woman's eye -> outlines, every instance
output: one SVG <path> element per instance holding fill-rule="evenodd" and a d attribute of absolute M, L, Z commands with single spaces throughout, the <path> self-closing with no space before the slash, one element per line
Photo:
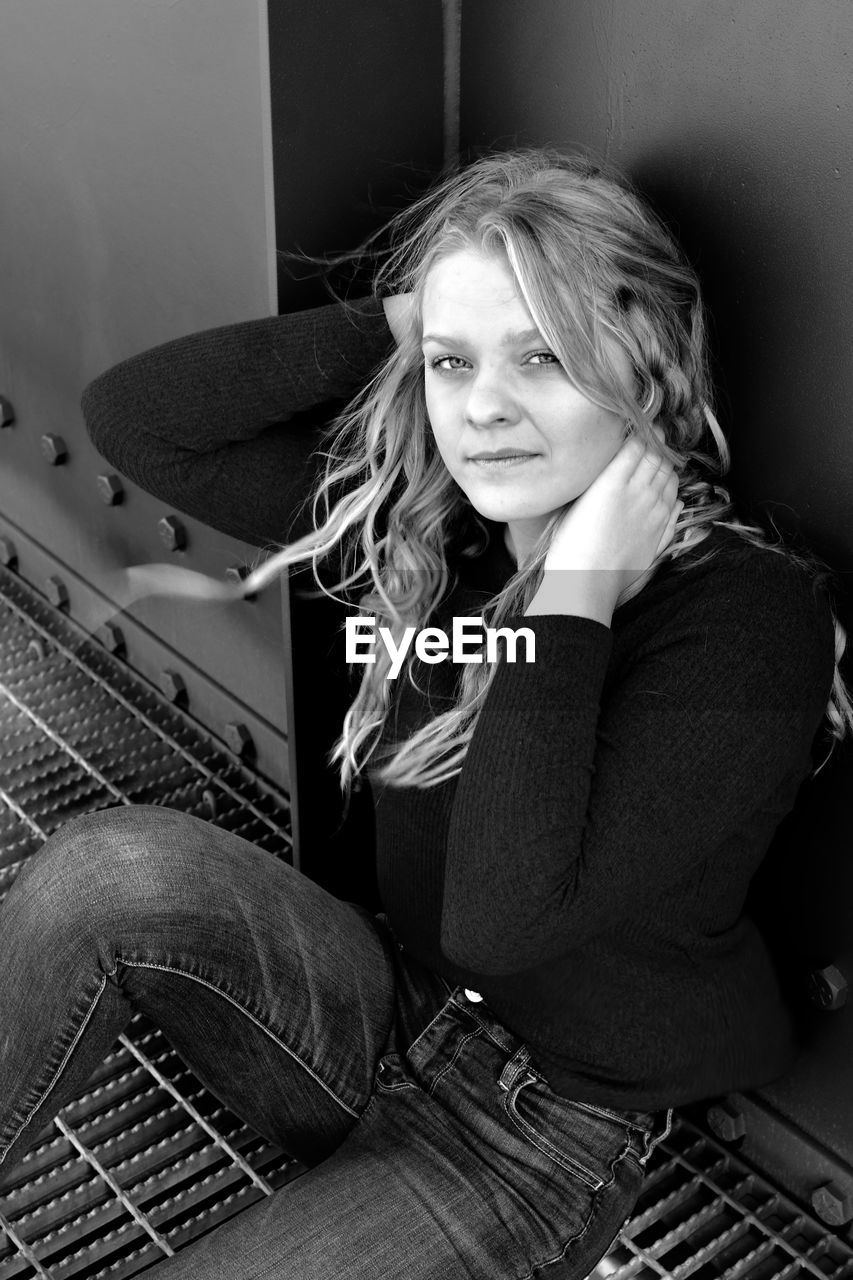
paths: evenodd
<path fill-rule="evenodd" d="M 528 363 L 539 365 L 559 365 L 559 360 L 551 351 L 540 351 L 532 354 L 528 359 Z"/>
<path fill-rule="evenodd" d="M 430 367 L 434 370 L 441 372 L 455 372 L 463 370 L 468 367 L 469 362 L 462 357 L 454 356 L 443 356 L 433 359 L 430 363 Z"/>

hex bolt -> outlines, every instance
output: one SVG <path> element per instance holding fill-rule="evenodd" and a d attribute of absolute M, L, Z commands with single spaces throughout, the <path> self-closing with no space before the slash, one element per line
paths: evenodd
<path fill-rule="evenodd" d="M 811 1195 L 811 1203 L 817 1215 L 822 1221 L 831 1226 L 842 1226 L 853 1220 L 853 1186 L 841 1184 L 835 1181 L 830 1181 L 817 1188 Z"/>
<path fill-rule="evenodd" d="M 161 672 L 160 681 L 160 687 L 167 699 L 175 705 L 185 705 L 189 699 L 185 682 L 180 674 L 170 669 L 166 669 Z"/>
<path fill-rule="evenodd" d="M 719 1140 L 729 1143 L 735 1142 L 745 1137 L 746 1131 L 745 1117 L 738 1107 L 729 1100 L 723 1100 L 711 1106 L 706 1113 L 706 1122 L 710 1130 Z"/>
<path fill-rule="evenodd" d="M 102 501 L 107 505 L 117 505 L 121 503 L 124 493 L 122 482 L 117 475 L 109 473 L 107 474 L 99 474 L 97 478 L 97 488 Z"/>
<path fill-rule="evenodd" d="M 205 788 L 202 792 L 201 798 L 203 815 L 211 822 L 215 822 L 217 817 L 217 802 L 215 793 L 212 788 Z"/>
<path fill-rule="evenodd" d="M 123 632 L 116 624 L 107 621 L 95 632 L 95 637 L 104 648 L 116 656 L 123 656 L 126 652 L 126 644 Z"/>
<path fill-rule="evenodd" d="M 10 426 L 15 420 L 14 410 L 12 404 L 4 395 L 0 395 L 0 428 Z"/>
<path fill-rule="evenodd" d="M 47 579 L 45 586 L 45 593 L 48 599 L 53 606 L 59 609 L 67 609 L 70 603 L 68 590 L 64 582 L 58 576 L 52 576 Z"/>
<path fill-rule="evenodd" d="M 41 449 L 44 456 L 51 465 L 60 465 L 66 461 L 68 456 L 66 443 L 61 436 L 49 433 L 41 436 Z"/>
<path fill-rule="evenodd" d="M 0 563 L 12 570 L 18 569 L 18 559 L 17 550 L 12 540 L 4 536 L 0 538 Z"/>
<path fill-rule="evenodd" d="M 182 523 L 175 516 L 168 516 L 162 518 L 158 523 L 158 531 L 161 539 L 168 550 L 177 551 L 185 549 L 187 542 L 186 530 Z"/>
<path fill-rule="evenodd" d="M 249 575 L 250 571 L 247 567 L 240 565 L 233 565 L 226 568 L 225 575 L 226 580 L 231 583 L 237 585 L 241 584 Z M 257 598 L 254 592 L 242 595 L 242 599 L 246 601 L 253 601 Z"/>
<path fill-rule="evenodd" d="M 254 753 L 254 745 L 253 740 L 246 726 L 240 722 L 230 722 L 225 725 L 224 738 L 227 745 L 238 757 L 243 758 Z"/>
<path fill-rule="evenodd" d="M 820 970 L 813 971 L 809 977 L 809 998 L 812 1004 L 824 1011 L 833 1011 L 841 1007 L 846 1003 L 848 992 L 848 986 L 847 979 L 838 967 L 834 965 L 829 965 Z"/>

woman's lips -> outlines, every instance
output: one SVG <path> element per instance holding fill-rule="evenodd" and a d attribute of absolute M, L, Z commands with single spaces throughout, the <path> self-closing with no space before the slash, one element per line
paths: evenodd
<path fill-rule="evenodd" d="M 513 468 L 530 462 L 540 455 L 532 453 L 511 453 L 503 454 L 497 453 L 495 454 L 483 454 L 470 457 L 469 462 L 481 469 L 490 470 L 499 470 Z"/>

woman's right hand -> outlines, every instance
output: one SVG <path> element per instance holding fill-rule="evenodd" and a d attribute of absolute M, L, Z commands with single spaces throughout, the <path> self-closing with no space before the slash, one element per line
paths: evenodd
<path fill-rule="evenodd" d="M 399 294 L 383 298 L 382 303 L 388 325 L 398 346 L 410 326 L 414 294 Z"/>

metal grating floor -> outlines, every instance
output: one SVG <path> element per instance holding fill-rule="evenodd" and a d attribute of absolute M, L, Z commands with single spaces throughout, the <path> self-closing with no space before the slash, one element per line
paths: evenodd
<path fill-rule="evenodd" d="M 300 1173 L 301 1167 L 260 1138 L 201 1087 L 155 1028 L 136 1018 L 78 1098 L 64 1110 L 20 1167 L 0 1199 L 0 1279 L 108 1277 L 114 1280 L 138 1274 Z M 262 781 L 11 573 L 0 567 L 0 900 L 20 867 L 50 833 L 76 814 L 118 804 L 157 802 L 189 811 L 239 833 L 279 857 L 290 858 L 287 799 Z M 800 1277 L 853 1280 L 853 1249 L 682 1115 L 652 1159 L 641 1199 L 607 1257 L 594 1272 L 594 1280 L 659 1280 L 793 1280 Z"/>

